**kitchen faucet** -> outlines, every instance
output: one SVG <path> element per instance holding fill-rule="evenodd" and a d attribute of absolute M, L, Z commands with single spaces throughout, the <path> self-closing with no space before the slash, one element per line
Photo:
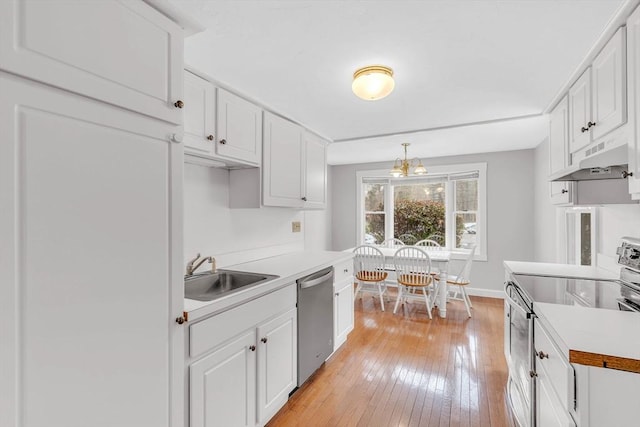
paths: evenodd
<path fill-rule="evenodd" d="M 188 262 L 187 264 L 185 277 L 192 276 L 197 268 L 199 268 L 205 261 L 209 261 L 212 265 L 211 270 L 212 274 L 216 272 L 216 261 L 213 256 L 205 257 L 200 260 L 201 255 L 199 252 L 196 257 Z"/>

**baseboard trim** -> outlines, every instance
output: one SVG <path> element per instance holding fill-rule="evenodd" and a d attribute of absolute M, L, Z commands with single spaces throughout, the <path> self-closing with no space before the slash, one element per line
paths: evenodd
<path fill-rule="evenodd" d="M 478 288 L 468 287 L 467 286 L 466 290 L 469 295 L 474 296 L 479 296 L 500 299 L 504 299 L 504 291 L 500 290 L 495 290 Z"/>

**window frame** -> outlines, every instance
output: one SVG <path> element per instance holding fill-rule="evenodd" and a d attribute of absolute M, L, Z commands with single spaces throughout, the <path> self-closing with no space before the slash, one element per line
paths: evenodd
<path fill-rule="evenodd" d="M 487 162 L 474 163 L 428 166 L 428 175 L 451 175 L 478 170 L 478 205 L 476 213 L 476 252 L 473 260 L 487 261 Z M 388 169 L 379 170 L 364 170 L 356 171 L 356 222 L 357 230 L 356 237 L 359 245 L 364 241 L 364 202 L 363 179 L 368 178 L 390 179 Z M 447 189 L 447 195 L 445 199 L 445 213 L 446 244 L 454 258 L 462 258 L 467 254 L 468 250 L 450 247 L 455 243 L 455 231 L 452 227 L 455 222 L 455 180 L 446 181 Z M 394 202 L 393 191 L 386 190 L 385 195 L 385 239 L 393 237 L 393 220 Z M 392 190 L 393 184 L 388 183 L 388 189 Z M 420 178 L 412 175 L 411 179 Z"/>

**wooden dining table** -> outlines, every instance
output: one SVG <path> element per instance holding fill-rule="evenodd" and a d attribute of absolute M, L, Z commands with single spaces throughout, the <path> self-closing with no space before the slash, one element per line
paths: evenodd
<path fill-rule="evenodd" d="M 438 283 L 437 297 L 433 304 L 438 307 L 439 314 L 441 318 L 446 318 L 447 284 L 446 280 L 450 259 L 451 261 L 451 251 L 442 249 L 433 249 L 421 246 L 419 248 L 427 253 L 432 263 L 432 267 L 436 267 L 440 273 L 440 279 Z M 389 268 L 393 268 L 394 262 L 394 256 L 397 250 L 405 246 L 395 246 L 391 247 L 377 246 L 377 248 L 381 251 L 385 258 L 385 265 Z M 345 249 L 345 252 L 352 252 L 356 248 Z"/>

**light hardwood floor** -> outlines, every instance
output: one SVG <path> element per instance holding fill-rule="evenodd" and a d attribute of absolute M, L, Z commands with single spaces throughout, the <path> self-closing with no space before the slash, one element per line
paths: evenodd
<path fill-rule="evenodd" d="M 510 426 L 505 400 L 505 386 L 507 378 L 507 368 L 503 353 L 503 300 L 473 297 L 473 318 L 468 319 L 462 301 L 454 301 L 447 304 L 447 319 L 438 318 L 434 309 L 434 320 L 428 320 L 424 304 L 412 303 L 400 308 L 396 315 L 392 314 L 395 294 L 386 305 L 387 312 L 380 312 L 379 303 L 367 294 L 356 300 L 355 329 L 349 336 L 346 344 L 334 354 L 306 384 L 293 394 L 286 405 L 269 423 L 267 427 L 297 426 Z"/>

